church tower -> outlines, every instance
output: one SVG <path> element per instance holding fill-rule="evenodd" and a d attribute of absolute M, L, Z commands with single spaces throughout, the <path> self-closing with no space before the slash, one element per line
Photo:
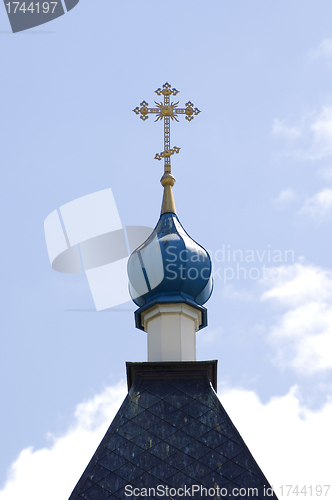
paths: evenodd
<path fill-rule="evenodd" d="M 177 217 L 172 189 L 175 180 L 171 172 L 171 156 L 180 152 L 178 147 L 170 148 L 170 122 L 183 113 L 189 122 L 200 112 L 189 100 L 183 109 L 169 99 L 179 92 L 167 83 L 155 92 L 164 99 L 151 109 L 144 100 L 134 111 L 144 122 L 151 113 L 164 122 L 164 151 L 156 155 L 156 160 L 164 159 L 164 174 L 161 179 L 164 192 L 160 217 L 154 230 L 147 240 L 133 252 L 128 261 L 129 288 L 132 299 L 139 307 L 135 313 L 136 327 L 147 332 L 148 362 L 127 362 L 128 394 L 112 423 L 71 495 L 69 500 L 120 500 L 142 498 L 167 498 L 175 500 L 185 497 L 213 499 L 239 497 L 247 499 L 277 498 L 270 485 L 217 397 L 217 361 L 196 361 L 196 332 L 207 326 L 207 310 L 203 305 L 212 294 L 212 267 L 208 252 L 187 234 Z"/>

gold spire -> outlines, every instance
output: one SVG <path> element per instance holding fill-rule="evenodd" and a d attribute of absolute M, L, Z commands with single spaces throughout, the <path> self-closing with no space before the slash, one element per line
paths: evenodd
<path fill-rule="evenodd" d="M 158 96 L 164 95 L 164 102 L 156 103 L 156 108 L 149 108 L 146 101 L 141 102 L 140 107 L 136 107 L 133 111 L 144 121 L 148 118 L 148 114 L 156 114 L 156 121 L 164 119 L 164 151 L 155 155 L 155 159 L 160 160 L 164 157 L 164 174 L 161 179 L 161 183 L 164 188 L 163 202 L 162 203 L 161 214 L 170 212 L 176 214 L 174 199 L 172 190 L 175 180 L 171 172 L 171 155 L 179 153 L 180 148 L 176 147 L 170 148 L 170 119 L 178 121 L 177 114 L 185 114 L 186 120 L 190 121 L 201 112 L 189 101 L 185 104 L 186 108 L 177 108 L 179 102 L 170 102 L 170 96 L 178 94 L 179 91 L 172 87 L 167 82 L 163 85 L 163 89 L 159 88 L 155 91 Z"/>

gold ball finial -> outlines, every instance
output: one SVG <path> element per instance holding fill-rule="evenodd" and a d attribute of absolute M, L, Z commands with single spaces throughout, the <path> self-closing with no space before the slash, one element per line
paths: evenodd
<path fill-rule="evenodd" d="M 173 187 L 175 183 L 175 179 L 174 176 L 170 173 L 164 173 L 160 181 L 163 187 L 164 187 L 164 191 L 162 204 L 161 211 L 161 215 L 167 213 L 172 213 L 176 214 L 176 211 L 174 199 L 172 191 L 172 187 Z"/>
<path fill-rule="evenodd" d="M 169 173 L 165 173 L 162 177 L 160 181 L 163 187 L 168 186 L 169 186 L 173 187 L 175 183 L 175 179 L 173 175 Z"/>

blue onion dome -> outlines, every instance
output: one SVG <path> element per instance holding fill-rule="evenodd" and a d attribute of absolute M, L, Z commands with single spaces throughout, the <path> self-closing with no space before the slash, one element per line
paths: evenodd
<path fill-rule="evenodd" d="M 202 306 L 209 298 L 212 292 L 213 285 L 211 260 L 207 251 L 190 237 L 183 228 L 174 212 L 162 213 L 156 227 L 147 240 L 131 254 L 128 263 L 129 289 L 132 300 L 140 307 L 136 313 L 136 327 L 143 329 L 140 322 L 140 313 L 158 303 L 171 303 L 184 302 L 202 311 L 202 328 L 207 325 L 206 309 Z"/>

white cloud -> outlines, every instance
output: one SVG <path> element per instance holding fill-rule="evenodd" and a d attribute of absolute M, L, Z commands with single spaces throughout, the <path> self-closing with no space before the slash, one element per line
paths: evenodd
<path fill-rule="evenodd" d="M 301 160 L 310 160 L 314 161 L 326 159 L 332 156 L 332 106 L 323 106 L 319 112 L 309 112 L 301 117 L 301 127 L 285 124 L 284 120 L 274 119 L 272 131 L 275 136 L 288 140 L 298 138 L 301 140 L 301 146 L 288 152 L 296 159 Z"/>
<path fill-rule="evenodd" d="M 318 46 L 317 48 L 310 51 L 309 54 L 309 59 L 313 60 L 316 59 L 324 58 L 325 59 L 332 60 L 332 40 L 330 39 L 324 39 Z"/>
<path fill-rule="evenodd" d="M 277 136 L 288 139 L 293 139 L 297 138 L 301 135 L 301 131 L 298 127 L 286 125 L 284 120 L 274 119 L 273 122 L 272 129 L 272 133 Z"/>
<path fill-rule="evenodd" d="M 276 321 L 270 332 L 269 340 L 276 349 L 276 362 L 282 367 L 289 366 L 301 374 L 308 375 L 332 368 L 332 309 L 331 305 L 332 295 L 332 272 L 318 267 L 297 263 L 290 266 L 280 266 L 279 271 L 279 277 L 275 279 L 271 278 L 264 283 L 271 288 L 262 295 L 262 300 L 273 300 L 287 309 Z"/>
<path fill-rule="evenodd" d="M 260 467 L 275 490 L 277 495 L 280 499 L 287 496 L 285 490 L 282 497 L 280 486 L 289 484 L 302 486 L 331 484 L 331 472 L 330 451 L 332 443 L 332 435 L 330 431 L 330 424 L 332 417 L 332 402 L 328 402 L 325 406 L 318 411 L 311 411 L 301 406 L 297 392 L 297 388 L 293 387 L 285 396 L 272 398 L 267 404 L 262 404 L 255 393 L 241 389 L 232 389 L 226 388 L 219 393 L 219 397 Z M 287 498 L 294 500 L 300 498 L 295 494 L 291 494 Z M 331 487 L 326 498 L 331 498 L 332 492 Z M 315 494 L 309 495 L 305 498 L 316 498 Z"/>
<path fill-rule="evenodd" d="M 271 276 L 269 280 L 270 289 L 263 294 L 263 300 L 272 298 L 277 300 L 284 305 L 296 306 L 316 300 L 321 301 L 328 301 L 332 296 L 332 272 L 329 270 L 324 270 L 318 267 L 301 263 L 295 263 L 292 265 L 279 267 L 279 275 L 276 280 Z"/>
<path fill-rule="evenodd" d="M 332 189 L 326 188 L 321 191 L 313 196 L 307 199 L 304 204 L 299 213 L 302 214 L 308 214 L 312 216 L 325 217 L 332 214 Z"/>
<path fill-rule="evenodd" d="M 241 389 L 234 389 L 224 386 L 219 393 L 219 397 L 264 473 L 281 498 L 279 486 L 287 484 L 310 485 L 329 484 L 330 472 L 330 451 L 332 444 L 330 425 L 332 418 L 332 403 L 328 403 L 318 411 L 311 411 L 301 406 L 295 387 L 282 397 L 272 398 L 267 404 L 263 404 L 254 392 Z M 126 392 L 123 383 L 106 390 L 89 401 L 78 405 L 75 414 L 75 423 L 64 436 L 57 438 L 53 437 L 53 443 L 49 447 L 38 450 L 28 449 L 23 450 L 11 468 L 8 481 L 0 494 L 0 500 L 32 499 L 37 500 L 68 500 L 70 494 L 118 409 Z M 296 495 L 288 495 L 289 500 L 298 500 Z M 308 494 L 306 498 L 317 498 Z"/>
<path fill-rule="evenodd" d="M 332 156 L 332 106 L 324 106 L 322 110 L 315 120 L 310 126 L 310 130 L 314 139 L 310 148 L 306 154 L 308 159 L 315 160 L 319 160 L 328 157 Z"/>
<path fill-rule="evenodd" d="M 10 468 L 7 481 L 4 487 L 0 492 L 0 500 L 16 500 L 20 499 L 47 500 L 67 500 L 106 431 L 122 402 L 126 394 L 125 384 L 123 382 L 115 386 L 110 387 L 90 400 L 78 405 L 75 412 L 74 423 L 65 435 L 56 437 L 50 434 L 49 438 L 52 442 L 49 447 L 35 450 L 31 447 L 23 450 Z"/>
<path fill-rule="evenodd" d="M 281 191 L 278 196 L 274 201 L 275 204 L 280 207 L 284 207 L 288 205 L 297 199 L 297 195 L 295 191 L 291 188 L 287 188 L 287 189 Z"/>

